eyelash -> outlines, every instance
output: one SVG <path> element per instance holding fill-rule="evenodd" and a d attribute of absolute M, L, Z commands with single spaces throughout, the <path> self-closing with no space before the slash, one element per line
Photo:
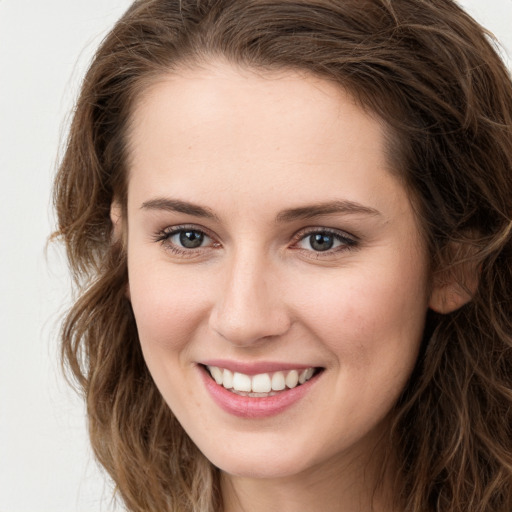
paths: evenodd
<path fill-rule="evenodd" d="M 306 228 L 295 235 L 293 245 L 294 246 L 314 235 L 330 236 L 336 241 L 340 243 L 339 247 L 330 248 L 323 251 L 316 251 L 312 249 L 302 249 L 298 247 L 294 250 L 302 250 L 313 255 L 315 259 L 323 257 L 327 257 L 334 254 L 356 249 L 358 245 L 358 239 L 352 235 L 338 230 L 327 228 Z"/>
<path fill-rule="evenodd" d="M 185 257 L 193 257 L 197 255 L 197 251 L 206 248 L 203 246 L 196 248 L 182 248 L 169 240 L 174 236 L 186 232 L 193 232 L 198 233 L 213 240 L 213 237 L 208 234 L 204 229 L 189 225 L 180 225 L 164 229 L 157 233 L 154 239 L 155 242 L 160 243 L 168 250 L 175 254 Z M 217 242 L 213 242 L 213 247 L 218 247 L 221 245 Z"/>
<path fill-rule="evenodd" d="M 294 235 L 292 242 L 292 248 L 295 250 L 303 251 L 314 255 L 315 259 L 358 248 L 359 240 L 355 237 L 344 232 L 328 228 L 307 228 Z M 154 241 L 163 245 L 168 250 L 177 255 L 187 257 L 193 257 L 197 255 L 197 251 L 207 248 L 215 248 L 220 247 L 220 243 L 215 241 L 204 229 L 189 225 L 181 225 L 167 228 L 155 234 Z M 213 242 L 211 245 L 194 248 L 183 248 L 169 240 L 174 236 L 187 231 L 197 233 L 204 237 L 210 238 Z M 305 249 L 295 246 L 315 234 L 331 236 L 334 240 L 340 243 L 338 247 L 326 249 L 325 251 L 316 251 L 313 249 Z"/>

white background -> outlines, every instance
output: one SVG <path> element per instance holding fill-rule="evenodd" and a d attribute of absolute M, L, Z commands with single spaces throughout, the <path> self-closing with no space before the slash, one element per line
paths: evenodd
<path fill-rule="evenodd" d="M 130 0 L 0 0 L 0 329 L 0 512 L 92 512 L 113 510 L 110 485 L 92 459 L 86 435 L 84 413 L 81 401 L 64 383 L 58 364 L 57 349 L 58 320 L 69 298 L 69 283 L 63 251 L 51 244 L 45 253 L 46 240 L 53 227 L 50 196 L 51 184 L 68 116 L 85 70 L 94 50 L 109 28 L 130 4 Z M 497 36 L 509 54 L 505 58 L 510 68 L 512 52 L 512 0 L 464 0 L 462 5 Z"/>

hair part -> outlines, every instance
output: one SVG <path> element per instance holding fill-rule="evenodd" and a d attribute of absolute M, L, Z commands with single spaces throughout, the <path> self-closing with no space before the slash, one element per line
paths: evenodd
<path fill-rule="evenodd" d="M 126 289 L 128 278 L 124 245 L 114 236 L 110 214 L 113 201 L 125 209 L 129 171 L 129 126 L 134 105 L 151 83 L 183 66 L 197 66 L 222 57 L 235 65 L 260 70 L 300 70 L 337 83 L 387 126 L 389 156 L 394 170 L 410 191 L 436 274 L 471 294 L 468 304 L 448 314 L 429 312 L 422 351 L 412 378 L 395 409 L 395 418 L 389 439 L 398 468 L 394 490 L 398 509 L 417 512 L 509 512 L 512 508 L 512 149 L 512 82 L 487 33 L 452 0 L 136 0 L 102 43 L 84 80 L 69 134 L 67 148 L 55 181 L 54 202 L 58 217 L 58 231 L 66 245 L 71 268 L 82 295 L 67 315 L 62 332 L 62 358 L 86 397 L 91 442 L 98 459 L 111 475 L 130 512 L 170 511 L 213 512 L 221 509 L 218 474 L 185 434 L 156 388 L 144 362 Z M 464 264 L 477 274 L 477 286 L 470 286 Z"/>

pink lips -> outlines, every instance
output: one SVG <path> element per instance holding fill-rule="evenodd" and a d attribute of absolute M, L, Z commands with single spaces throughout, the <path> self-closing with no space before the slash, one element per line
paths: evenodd
<path fill-rule="evenodd" d="M 261 397 L 251 397 L 238 395 L 226 389 L 214 381 L 204 367 L 198 366 L 205 386 L 216 404 L 225 411 L 236 416 L 249 419 L 270 417 L 281 413 L 299 401 L 302 397 L 306 395 L 315 384 L 320 374 L 316 375 L 302 385 L 279 392 L 275 396 Z M 267 364 L 255 365 L 244 365 L 211 360 L 208 365 L 217 366 L 252 375 L 259 373 L 290 369 L 296 369 L 307 368 L 307 366 L 288 366 Z"/>

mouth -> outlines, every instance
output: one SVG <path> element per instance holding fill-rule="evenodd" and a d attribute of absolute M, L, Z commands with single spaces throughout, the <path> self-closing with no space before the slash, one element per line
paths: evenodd
<path fill-rule="evenodd" d="M 236 362 L 217 360 L 197 364 L 206 390 L 215 403 L 225 412 L 245 420 L 253 420 L 267 418 L 282 414 L 291 409 L 298 411 L 293 406 L 301 401 L 303 397 L 313 393 L 326 368 L 318 367 L 296 366 L 271 362 L 264 362 L 248 364 Z"/>
<path fill-rule="evenodd" d="M 228 369 L 217 366 L 207 365 L 202 365 L 205 371 L 216 384 L 236 395 L 244 397 L 259 398 L 271 397 L 302 386 L 323 371 L 323 368 L 315 367 L 291 369 L 250 375 L 239 372 L 234 372 Z"/>

